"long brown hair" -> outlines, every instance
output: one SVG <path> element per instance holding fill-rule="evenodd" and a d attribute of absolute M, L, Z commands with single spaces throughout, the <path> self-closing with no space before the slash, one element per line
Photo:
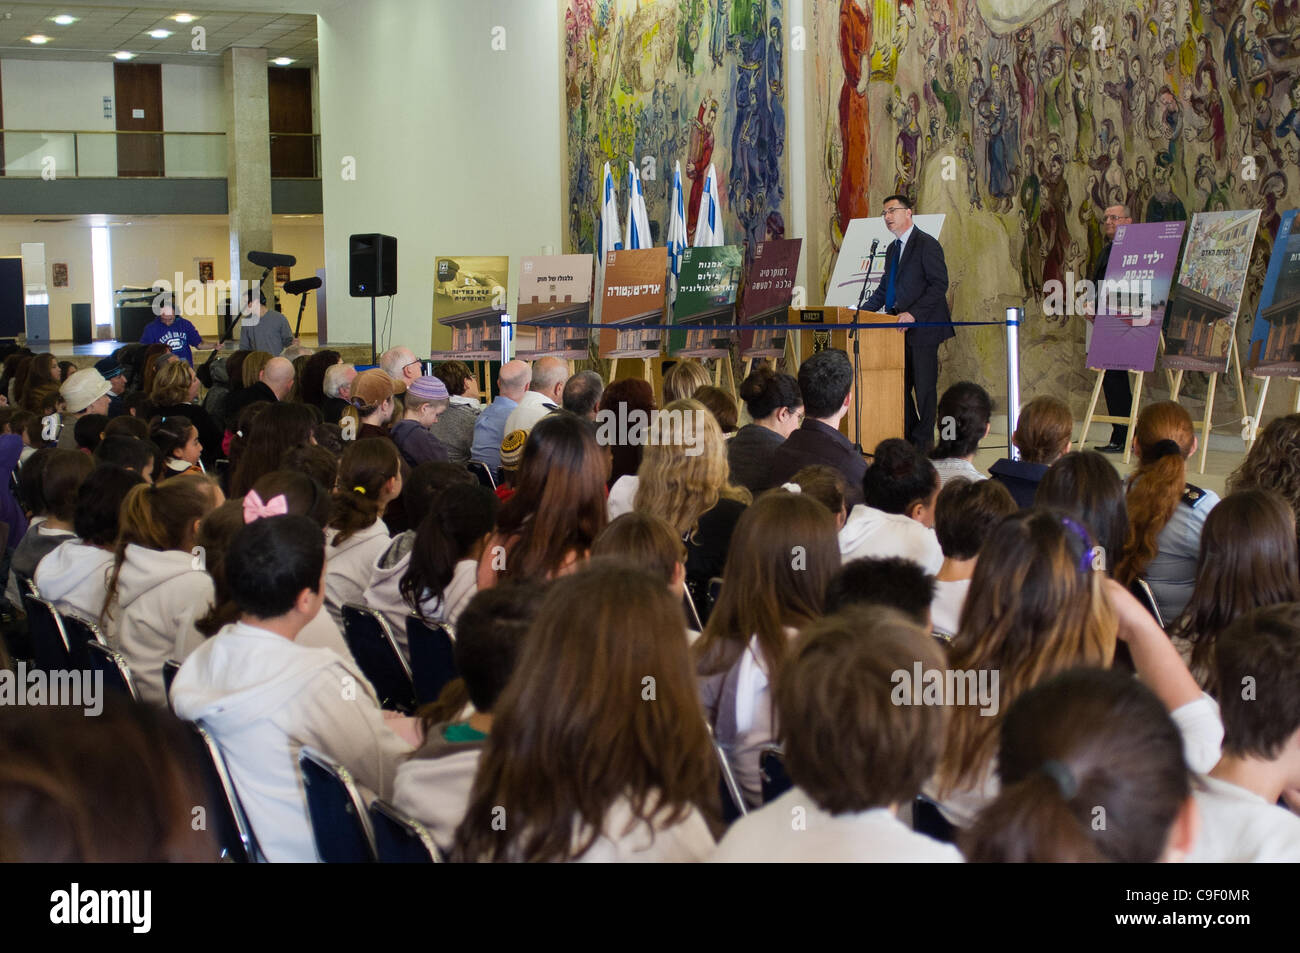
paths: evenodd
<path fill-rule="evenodd" d="M 1114 578 L 1126 587 L 1140 576 L 1158 552 L 1157 538 L 1175 511 L 1186 485 L 1186 460 L 1195 446 L 1195 436 L 1190 416 L 1184 408 L 1170 400 L 1146 405 L 1137 418 L 1135 439 L 1140 456 L 1139 466 L 1128 480 L 1127 501 L 1129 528 L 1123 553 L 1114 570 Z"/>
<path fill-rule="evenodd" d="M 153 380 L 149 399 L 157 407 L 165 407 L 190 403 L 189 391 L 195 375 L 194 368 L 187 362 L 179 360 L 168 364 L 158 371 Z"/>
<path fill-rule="evenodd" d="M 570 414 L 555 414 L 539 420 L 527 438 L 514 494 L 504 504 L 497 519 L 498 533 L 507 541 L 508 557 L 500 578 L 545 579 L 556 573 L 574 552 L 584 557 L 607 522 L 606 492 L 606 457 L 596 440 L 595 429 L 589 422 Z"/>
<path fill-rule="evenodd" d="M 477 861 L 562 861 L 581 857 L 603 832 L 615 839 L 628 832 L 604 829 L 610 808 L 626 797 L 633 815 L 658 831 L 682 821 L 696 808 L 709 819 L 717 792 L 717 769 L 691 669 L 681 609 L 659 581 L 618 560 L 595 560 L 579 572 L 553 582 L 523 643 L 513 677 L 493 708 L 494 722 L 481 758 L 464 819 L 455 834 L 454 858 Z"/>
<path fill-rule="evenodd" d="M 328 527 L 338 531 L 331 544 L 337 548 L 357 532 L 373 525 L 384 514 L 380 496 L 385 484 L 400 472 L 401 460 L 395 444 L 386 438 L 370 437 L 351 442 L 345 450 L 340 462 Z"/>
<path fill-rule="evenodd" d="M 1115 613 L 1103 590 L 1104 572 L 1094 570 L 1094 543 L 1089 533 L 1073 518 L 1036 508 L 1010 515 L 997 524 L 979 552 L 969 591 L 950 650 L 949 667 L 958 671 L 998 671 L 999 709 L 1003 713 L 1020 694 L 1050 675 L 1076 665 L 1108 666 L 1113 658 L 1118 627 Z M 978 783 L 995 753 L 999 718 L 986 716 L 974 703 L 954 708 L 937 776 L 941 796 Z"/>
<path fill-rule="evenodd" d="M 114 554 L 114 562 L 100 619 L 101 624 L 111 616 L 110 607 L 116 598 L 118 582 L 128 546 L 134 544 L 157 551 L 188 550 L 194 543 L 194 524 L 215 508 L 220 490 L 215 481 L 204 475 L 184 475 L 156 484 L 142 484 L 132 488 L 123 501 L 119 521 L 119 532 Z"/>
<path fill-rule="evenodd" d="M 33 355 L 31 360 L 20 365 L 20 376 L 15 387 L 15 398 L 20 406 L 33 412 L 39 412 L 42 408 L 35 402 L 34 395 L 42 388 L 53 384 L 57 391 L 59 385 L 57 361 L 50 352 Z"/>
<path fill-rule="evenodd" d="M 1286 499 L 1296 517 L 1300 531 L 1300 413 L 1276 418 L 1263 428 L 1244 459 L 1226 481 L 1229 494 L 1246 489 L 1264 489 L 1277 491 Z"/>
<path fill-rule="evenodd" d="M 230 484 L 231 496 L 242 496 L 265 474 L 279 469 L 285 453 L 296 447 L 307 445 L 311 442 L 318 412 L 303 404 L 287 403 L 269 404 L 258 414 L 249 429 L 243 429 L 243 411 L 239 422 L 244 436 L 238 451 L 238 461 L 234 464 Z"/>
<path fill-rule="evenodd" d="M 1300 601 L 1300 578 L 1295 541 L 1295 518 L 1284 497 L 1272 491 L 1259 489 L 1234 492 L 1218 503 L 1210 512 L 1202 530 L 1195 588 L 1182 615 L 1171 631 L 1193 643 L 1192 670 L 1207 691 L 1216 695 L 1214 649 L 1218 635 L 1239 617 L 1255 609 L 1275 604 Z"/>
<path fill-rule="evenodd" d="M 751 640 L 756 637 L 771 677 L 775 678 L 790 648 L 785 628 L 800 628 L 822 614 L 826 586 L 841 563 L 835 519 L 822 504 L 811 498 L 777 489 L 761 496 L 737 521 L 724 571 L 721 592 L 702 635 L 692 648 L 701 676 L 729 670 Z"/>

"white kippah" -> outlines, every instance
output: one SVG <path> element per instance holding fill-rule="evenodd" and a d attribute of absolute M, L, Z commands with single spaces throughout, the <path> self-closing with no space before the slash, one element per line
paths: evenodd
<path fill-rule="evenodd" d="M 795 483 L 789 482 L 782 484 L 781 488 L 793 494 L 801 494 L 801 486 Z"/>

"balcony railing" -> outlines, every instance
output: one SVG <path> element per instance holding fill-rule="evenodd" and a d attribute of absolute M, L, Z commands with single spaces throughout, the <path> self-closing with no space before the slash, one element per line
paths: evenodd
<path fill-rule="evenodd" d="M 110 131 L 38 130 L 0 129 L 3 143 L 3 176 L 21 178 L 123 178 L 128 177 L 227 178 L 227 148 L 225 132 Z M 273 178 L 320 178 L 320 135 L 312 133 L 272 133 L 269 140 Z"/>

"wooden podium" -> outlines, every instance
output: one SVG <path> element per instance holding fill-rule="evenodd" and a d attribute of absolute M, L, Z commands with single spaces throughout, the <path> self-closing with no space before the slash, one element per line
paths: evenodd
<path fill-rule="evenodd" d="M 905 336 L 904 331 L 892 327 L 860 330 L 859 371 L 854 389 L 860 397 L 862 433 L 860 443 L 865 453 L 871 453 L 880 441 L 890 438 L 905 438 L 904 421 L 904 390 Z M 856 312 L 859 323 L 896 323 L 894 316 L 840 307 L 789 309 L 789 324 L 853 324 Z M 853 362 L 853 343 L 849 331 L 807 329 L 791 336 L 797 341 L 794 357 L 798 361 L 828 347 L 844 350 Z M 852 441 L 859 440 L 854 427 L 854 404 L 853 399 L 839 429 Z"/>

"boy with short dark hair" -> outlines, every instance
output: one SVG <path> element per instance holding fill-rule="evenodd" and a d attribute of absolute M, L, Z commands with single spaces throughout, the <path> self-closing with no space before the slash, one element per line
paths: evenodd
<path fill-rule="evenodd" d="M 399 762 L 412 747 L 394 732 L 406 726 L 383 715 L 367 679 L 332 650 L 297 645 L 296 636 L 320 612 L 324 597 L 324 536 L 319 526 L 307 517 L 287 515 L 259 519 L 239 530 L 224 558 L 228 587 L 240 613 L 239 622 L 224 628 L 187 657 L 172 685 L 172 705 L 180 717 L 202 723 L 219 743 L 264 856 L 271 861 L 315 862 L 317 855 L 297 762 L 300 747 L 309 746 L 340 762 L 365 787 L 388 799 Z"/>
<path fill-rule="evenodd" d="M 841 554 L 845 561 L 863 557 L 901 556 L 917 562 L 930 574 L 937 573 L 942 563 L 942 552 L 933 531 L 934 507 L 939 488 L 939 478 L 933 464 L 907 441 L 891 438 L 877 444 L 872 465 L 867 468 L 862 480 L 864 503 L 852 507 L 839 535 Z"/>
<path fill-rule="evenodd" d="M 935 578 L 934 597 L 930 609 L 930 619 L 935 634 L 949 640 L 956 635 L 962 609 L 973 575 L 980 546 L 1001 519 L 1018 511 L 1018 504 L 1001 482 L 982 479 L 977 483 L 958 476 L 941 489 L 935 504 L 935 533 L 944 556 L 943 563 Z"/>
<path fill-rule="evenodd" d="M 896 673 L 944 667 L 939 648 L 922 629 L 898 611 L 881 606 L 854 607 L 811 624 L 796 642 L 776 682 L 774 700 L 779 714 L 785 766 L 795 786 L 776 800 L 737 821 L 725 834 L 712 860 L 719 862 L 961 862 L 959 850 L 914 832 L 896 816 L 900 806 L 910 805 L 938 761 L 948 709 L 942 706 L 897 703 Z"/>
<path fill-rule="evenodd" d="M 1201 828 L 1188 862 L 1300 862 L 1300 817 L 1277 805 L 1280 797 L 1300 790 L 1300 604 L 1288 603 L 1259 609 L 1237 620 L 1217 638 L 1215 649 L 1220 708 L 1224 729 L 1221 760 L 1203 780 L 1204 786 L 1193 793 L 1201 816 Z"/>
<path fill-rule="evenodd" d="M 851 606 L 868 605 L 888 606 L 899 610 L 910 619 L 928 630 L 930 626 L 930 608 L 934 592 L 934 580 L 915 561 L 898 557 L 856 559 L 844 564 L 828 584 L 825 603 L 825 614 L 833 614 Z"/>

